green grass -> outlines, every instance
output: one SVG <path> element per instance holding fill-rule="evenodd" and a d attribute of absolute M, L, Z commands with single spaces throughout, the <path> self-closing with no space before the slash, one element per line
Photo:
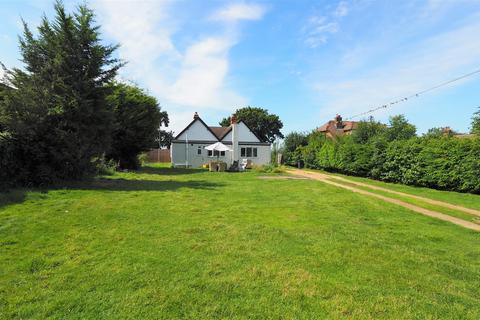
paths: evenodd
<path fill-rule="evenodd" d="M 407 195 L 400 195 L 385 191 L 381 190 L 372 189 L 366 186 L 357 185 L 353 183 L 350 182 L 355 181 L 350 177 L 344 176 L 337 174 L 334 176 L 339 176 L 348 180 L 351 181 L 347 182 L 343 180 L 333 179 L 334 182 L 360 189 L 373 193 L 392 198 L 396 199 L 424 208 L 442 213 L 459 218 L 461 219 L 479 224 L 480 222 L 480 217 L 458 210 L 444 207 L 439 205 L 433 204 L 423 201 L 419 199 L 412 198 Z M 408 193 L 404 192 L 407 194 L 416 195 L 420 195 L 419 193 L 415 193 L 415 189 L 410 189 Z M 399 191 L 392 188 L 390 184 L 386 184 L 381 187 L 392 190 Z M 434 199 L 434 197 L 428 196 L 428 193 L 423 193 L 423 197 L 427 198 Z M 357 182 L 361 182 L 374 185 L 369 181 L 362 180 Z M 480 197 L 477 196 L 479 201 L 480 201 Z M 375 185 L 380 186 L 381 185 L 375 184 Z M 435 192 L 436 190 L 430 190 Z"/>
<path fill-rule="evenodd" d="M 408 319 L 415 318 L 480 319 L 480 234 L 449 223 L 423 216 L 399 207 L 312 180 L 276 180 L 258 179 L 258 173 L 211 173 L 200 170 L 176 170 L 151 166 L 137 173 L 119 173 L 93 181 L 44 190 L 19 190 L 0 197 L 0 318 L 7 319 L 143 319 L 196 319 L 215 318 L 270 319 L 375 318 Z"/>
<path fill-rule="evenodd" d="M 393 190 L 429 198 L 436 200 L 444 201 L 449 203 L 463 206 L 469 208 L 480 210 L 480 195 L 439 190 L 421 187 L 409 186 L 401 184 L 389 183 L 367 178 L 328 173 L 328 174 L 337 175 L 350 180 L 366 183 L 387 188 Z M 314 172 L 319 170 L 310 170 Z"/>

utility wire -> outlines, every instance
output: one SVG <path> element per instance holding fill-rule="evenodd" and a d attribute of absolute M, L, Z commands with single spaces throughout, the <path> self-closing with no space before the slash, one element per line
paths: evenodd
<path fill-rule="evenodd" d="M 369 110 L 352 116 L 348 118 L 347 119 L 347 120 L 355 118 L 366 115 L 372 113 L 381 109 L 386 109 L 386 108 L 399 103 L 407 101 L 407 100 L 412 98 L 417 97 L 426 93 L 447 85 L 452 83 L 474 75 L 480 73 L 480 69 L 471 72 L 445 82 L 439 84 L 424 90 L 397 100 L 391 102 L 378 107 L 373 108 Z"/>

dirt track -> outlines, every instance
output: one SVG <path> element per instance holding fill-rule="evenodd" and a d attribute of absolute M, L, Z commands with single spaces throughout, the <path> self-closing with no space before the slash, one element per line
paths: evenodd
<path fill-rule="evenodd" d="M 480 212 L 476 210 L 454 205 L 440 201 L 425 198 L 391 190 L 359 182 L 355 182 L 335 176 L 332 176 L 320 173 L 295 169 L 291 169 L 287 171 L 292 175 L 318 180 L 331 185 L 349 190 L 356 193 L 377 198 L 390 203 L 398 205 L 421 214 L 445 221 L 450 222 L 475 231 L 480 231 L 480 225 L 435 211 L 426 209 L 397 199 L 391 198 L 378 194 L 333 181 L 335 179 L 347 182 L 350 184 L 361 186 L 392 193 L 417 199 L 429 203 L 461 211 L 475 215 L 480 216 Z"/>

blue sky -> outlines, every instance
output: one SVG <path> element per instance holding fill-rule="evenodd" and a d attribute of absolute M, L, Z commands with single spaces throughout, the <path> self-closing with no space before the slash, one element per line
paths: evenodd
<path fill-rule="evenodd" d="M 156 96 L 171 118 L 171 128 L 177 132 L 191 120 L 196 110 L 208 124 L 214 125 L 237 108 L 248 105 L 264 107 L 280 116 L 284 123 L 284 132 L 307 131 L 319 126 L 339 113 L 346 118 L 480 68 L 480 0 L 375 1 L 371 0 L 315 1 L 102 1 L 88 1 L 95 10 L 105 41 L 122 44 L 117 55 L 130 62 L 120 73 L 121 78 L 134 81 Z M 389 116 L 402 113 L 423 132 L 432 127 L 447 126 L 462 132 L 468 131 L 472 114 L 480 105 L 480 74 L 374 114 L 375 118 L 385 122 Z M 8 67 L 20 67 L 17 35 L 21 33 L 20 16 L 32 27 L 37 26 L 44 11 L 51 18 L 53 5 L 50 0 L 4 1 L 0 1 L 0 60 Z M 72 9 L 77 1 L 65 1 L 67 8 Z"/>

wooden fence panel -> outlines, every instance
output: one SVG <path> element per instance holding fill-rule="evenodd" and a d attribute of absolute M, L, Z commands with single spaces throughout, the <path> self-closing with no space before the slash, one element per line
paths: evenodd
<path fill-rule="evenodd" d="M 171 162 L 170 151 L 169 149 L 153 149 L 148 152 L 147 153 L 147 161 L 150 162 Z"/>

